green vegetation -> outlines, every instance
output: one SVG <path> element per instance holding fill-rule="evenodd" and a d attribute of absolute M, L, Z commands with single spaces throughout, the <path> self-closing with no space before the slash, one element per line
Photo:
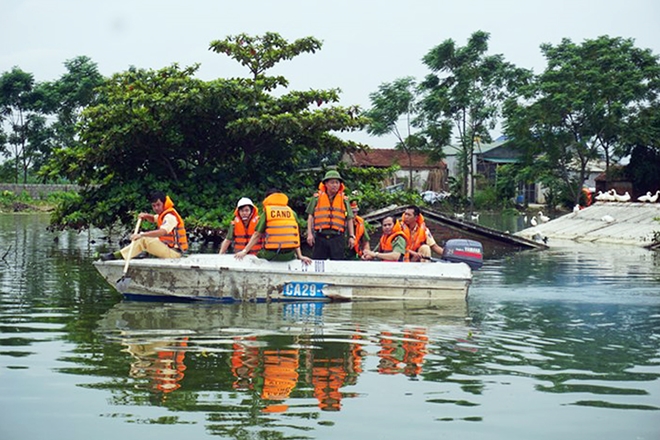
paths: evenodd
<path fill-rule="evenodd" d="M 75 192 L 65 191 L 56 192 L 49 194 L 47 198 L 43 199 L 34 199 L 25 191 L 20 194 L 15 194 L 13 191 L 0 191 L 0 212 L 12 212 L 35 211 L 51 211 L 56 207 L 70 200 L 80 198 Z"/>
<path fill-rule="evenodd" d="M 660 65 L 657 54 L 635 47 L 632 40 L 606 36 L 576 44 L 566 39 L 556 46 L 542 44 L 541 49 L 549 64 L 538 76 L 506 61 L 503 55 L 488 55 L 489 33 L 476 31 L 462 48 L 450 39 L 430 49 L 421 61 L 430 71 L 421 81 L 408 76 L 385 83 L 370 95 L 373 107 L 364 111 L 356 106 L 339 106 L 340 90 L 288 90 L 287 78 L 270 74 L 278 63 L 317 52 L 323 44 L 312 36 L 289 42 L 276 33 L 253 36 L 242 34 L 211 42 L 209 48 L 220 56 L 228 56 L 246 68 L 246 77 L 203 81 L 195 77 L 198 65 L 183 67 L 177 64 L 153 70 L 133 68 L 103 79 L 92 60 L 82 56 L 65 62 L 67 72 L 55 82 L 35 83 L 33 76 L 16 67 L 0 76 L 0 154 L 7 159 L 0 165 L 0 180 L 19 182 L 73 182 L 85 187 L 80 194 L 70 194 L 53 201 L 52 225 L 57 228 L 83 228 L 133 224 L 136 212 L 149 208 L 144 195 L 156 188 L 170 193 L 192 232 L 206 237 L 227 226 L 236 201 L 244 195 L 260 201 L 268 188 L 276 186 L 288 194 L 294 208 L 301 214 L 327 168 L 338 167 L 345 179 L 350 196 L 359 200 L 363 212 L 392 204 L 423 203 L 419 195 L 409 191 L 392 193 L 382 191 L 383 181 L 397 169 L 353 169 L 342 166 L 341 155 L 369 147 L 337 137 L 337 133 L 365 129 L 375 135 L 394 135 L 394 146 L 409 155 L 419 151 L 436 160 L 445 156 L 450 143 L 458 151 L 459 175 L 450 177 L 451 198 L 440 206 L 449 209 L 468 204 L 474 209 L 510 209 L 521 183 L 542 183 L 548 190 L 549 203 L 571 206 L 579 199 L 589 163 L 604 157 L 611 177 L 618 172 L 639 190 L 656 190 L 660 168 Z M 500 121 L 524 159 L 519 163 L 498 166 L 495 184 L 475 170 L 475 147 L 492 139 L 490 133 Z M 609 170 L 610 163 L 630 154 L 629 167 Z M 4 207 L 20 202 L 21 196 L 3 195 Z"/>

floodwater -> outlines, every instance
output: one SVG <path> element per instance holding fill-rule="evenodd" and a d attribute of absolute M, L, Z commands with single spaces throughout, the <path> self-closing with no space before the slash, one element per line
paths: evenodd
<path fill-rule="evenodd" d="M 658 439 L 660 435 L 660 254 L 635 248 L 565 245 L 546 251 L 527 251 L 491 258 L 475 276 L 467 304 L 346 303 L 342 304 L 256 304 L 236 305 L 125 302 L 93 269 L 90 256 L 97 250 L 94 235 L 46 232 L 44 215 L 4 215 L 0 215 L 0 437 L 4 440 L 41 439 L 161 439 L 167 438 L 280 439 L 439 439 Z"/>

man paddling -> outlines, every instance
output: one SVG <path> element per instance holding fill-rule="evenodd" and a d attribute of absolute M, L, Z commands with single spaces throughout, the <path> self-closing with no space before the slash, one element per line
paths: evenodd
<path fill-rule="evenodd" d="M 134 242 L 132 246 L 127 246 L 119 251 L 102 255 L 100 260 L 132 259 L 143 251 L 159 258 L 180 258 L 188 248 L 187 236 L 184 223 L 181 217 L 175 209 L 172 200 L 163 191 L 152 191 L 148 197 L 155 214 L 143 212 L 139 213 L 139 219 L 157 224 L 156 230 L 133 233 L 129 239 Z"/>

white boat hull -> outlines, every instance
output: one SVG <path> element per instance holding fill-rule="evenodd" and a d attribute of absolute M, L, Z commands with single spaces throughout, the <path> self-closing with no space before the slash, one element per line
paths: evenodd
<path fill-rule="evenodd" d="M 128 285 L 124 295 L 193 300 L 217 300 L 229 302 L 259 302 L 305 300 L 385 300 L 400 299 L 421 300 L 466 299 L 472 276 L 468 264 L 447 262 L 421 263 L 404 263 L 316 260 L 307 267 L 298 260 L 287 262 L 271 262 L 251 256 L 239 261 L 231 255 L 205 254 L 196 254 L 179 259 L 157 259 L 153 258 L 132 260 L 128 270 Z M 101 275 L 115 288 L 123 274 L 124 260 L 93 263 Z"/>

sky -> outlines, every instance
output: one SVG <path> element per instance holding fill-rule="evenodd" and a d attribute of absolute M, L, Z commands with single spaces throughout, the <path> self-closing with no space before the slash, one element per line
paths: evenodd
<path fill-rule="evenodd" d="M 290 90 L 327 89 L 338 88 L 342 91 L 340 105 L 358 105 L 365 109 L 370 107 L 369 95 L 377 90 L 378 86 L 404 76 L 413 76 L 420 81 L 429 71 L 420 60 L 429 50 L 448 39 L 454 40 L 458 46 L 464 46 L 472 33 L 478 30 L 490 32 L 489 54 L 502 54 L 507 61 L 540 74 L 546 66 L 539 47 L 543 43 L 557 45 L 566 37 L 577 43 L 604 35 L 634 39 L 637 47 L 650 49 L 660 56 L 660 0 L 552 0 L 408 0 L 404 1 L 382 0 L 233 0 L 0 0 L 0 74 L 16 66 L 34 75 L 36 81 L 53 81 L 65 73 L 64 62 L 81 55 L 89 56 L 105 77 L 132 67 L 159 69 L 177 62 L 181 67 L 201 63 L 197 76 L 203 80 L 247 76 L 247 71 L 229 57 L 207 50 L 211 41 L 242 33 L 261 35 L 266 32 L 276 32 L 289 41 L 311 36 L 323 41 L 323 48 L 314 54 L 303 54 L 274 68 L 271 73 L 287 76 Z M 377 147 L 392 147 L 396 141 L 393 136 L 376 137 L 360 132 L 342 136 Z"/>

